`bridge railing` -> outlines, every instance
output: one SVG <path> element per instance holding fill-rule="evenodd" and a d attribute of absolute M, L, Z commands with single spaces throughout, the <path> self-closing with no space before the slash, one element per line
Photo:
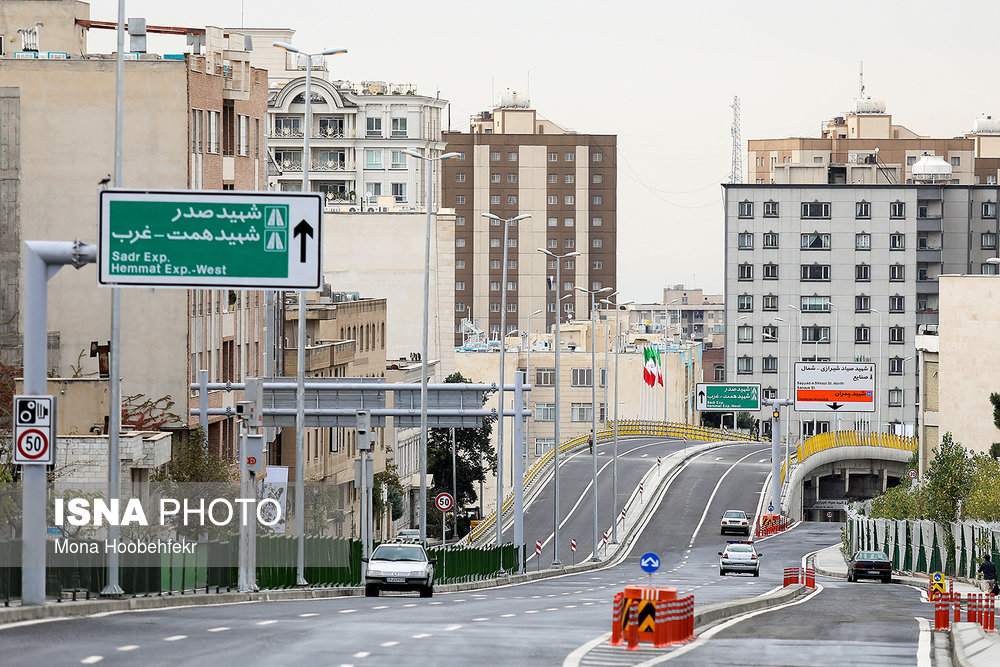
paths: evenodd
<path fill-rule="evenodd" d="M 917 437 L 902 436 L 888 433 L 865 431 L 846 431 L 842 430 L 818 434 L 810 437 L 797 447 L 794 463 L 802 463 L 810 456 L 821 451 L 837 447 L 862 446 L 882 447 L 910 451 L 915 451 L 918 445 Z M 781 481 L 784 482 L 786 472 L 784 462 L 781 468 Z"/>

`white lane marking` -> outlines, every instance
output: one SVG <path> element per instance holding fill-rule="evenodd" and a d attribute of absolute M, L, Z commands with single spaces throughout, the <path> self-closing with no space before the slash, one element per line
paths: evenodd
<path fill-rule="evenodd" d="M 430 602 L 429 605 L 441 605 L 444 603 L 439 601 L 433 601 L 435 602 Z"/>
<path fill-rule="evenodd" d="M 457 630 L 462 628 L 464 626 L 460 625 L 453 625 L 446 628 L 445 629 L 446 632 L 449 632 Z"/>
<path fill-rule="evenodd" d="M 578 606 L 576 605 L 565 605 L 565 607 L 563 608 L 570 609 L 575 608 Z"/>
<path fill-rule="evenodd" d="M 929 620 L 921 617 L 914 617 L 918 623 L 920 629 L 916 654 L 917 662 L 917 667 L 931 667 L 931 630 Z"/>
<path fill-rule="evenodd" d="M 103 656 L 93 655 L 85 658 L 81 660 L 81 664 L 94 664 L 99 662 L 103 660 Z"/>
<path fill-rule="evenodd" d="M 475 622 L 484 622 L 489 620 L 489 618 L 485 617 L 480 617 L 472 619 Z"/>
<path fill-rule="evenodd" d="M 533 614 L 538 613 L 538 610 L 529 610 L 524 612 L 526 614 Z"/>
<path fill-rule="evenodd" d="M 170 642 L 182 640 L 187 638 L 187 636 L 185 635 L 174 635 L 167 637 L 163 638 L 163 641 L 167 641 Z"/>
<path fill-rule="evenodd" d="M 644 458 L 648 457 L 648 453 L 644 453 L 640 455 L 640 458 Z"/>
<path fill-rule="evenodd" d="M 400 643 L 397 641 L 386 641 L 379 645 L 382 647 L 392 647 L 397 645 Z"/>
<path fill-rule="evenodd" d="M 387 605 L 378 605 L 380 606 L 375 606 L 374 605 L 373 610 L 377 610 L 386 609 L 387 607 Z"/>
<path fill-rule="evenodd" d="M 463 599 L 456 599 L 452 601 L 455 602 L 464 602 L 467 600 Z"/>
<path fill-rule="evenodd" d="M 738 466 L 744 460 L 754 455 L 759 455 L 759 451 L 752 452 L 742 457 L 732 464 L 720 478 L 715 487 L 707 502 L 703 513 L 698 525 L 695 530 L 688 545 L 689 549 L 693 547 L 694 543 L 699 532 L 711 507 L 712 502 L 716 494 L 723 482 L 730 472 Z"/>
<path fill-rule="evenodd" d="M 365 658 L 369 656 L 371 652 L 362 651 L 358 652 L 353 655 L 354 658 Z"/>
<path fill-rule="evenodd" d="M 230 627 L 222 626 L 219 627 L 210 628 L 206 631 L 209 632 L 222 632 L 230 630 Z"/>
<path fill-rule="evenodd" d="M 761 459 L 757 462 L 760 463 L 764 463 L 769 462 L 769 459 Z"/>
<path fill-rule="evenodd" d="M 402 605 L 404 608 L 412 607 L 416 607 L 418 605 L 415 603 L 411 603 Z"/>
<path fill-rule="evenodd" d="M 264 621 L 260 621 L 256 623 L 256 625 L 261 626 L 273 625 L 274 624 L 278 622 L 277 620 L 266 620 Z"/>
<path fill-rule="evenodd" d="M 583 605 L 586 606 L 592 605 L 595 603 L 591 601 L 592 602 L 584 602 Z"/>
<path fill-rule="evenodd" d="M 555 597 L 555 594 L 547 594 L 546 597 L 549 598 Z"/>
<path fill-rule="evenodd" d="M 507 613 L 501 615 L 501 618 L 507 618 L 514 617 L 517 615 L 514 613 Z"/>
<path fill-rule="evenodd" d="M 305 618 L 318 616 L 318 613 L 301 613 L 303 614 L 299 614 L 299 617 Z"/>
<path fill-rule="evenodd" d="M 134 650 L 139 648 L 139 646 L 137 645 L 123 645 L 125 646 L 118 647 L 117 650 L 119 651 L 126 652 Z"/>
<path fill-rule="evenodd" d="M 356 613 L 358 611 L 355 609 L 347 609 L 343 610 L 339 610 L 339 613 L 344 614 L 352 613 Z"/>
<path fill-rule="evenodd" d="M 418 634 L 412 635 L 413 640 L 414 639 L 420 639 L 427 638 L 433 636 L 429 633 L 420 633 Z"/>
<path fill-rule="evenodd" d="M 553 608 L 548 608 L 544 611 L 557 611 L 558 609 L 557 607 L 551 607 Z"/>
<path fill-rule="evenodd" d="M 723 459 L 723 457 L 717 457 L 716 456 L 715 461 L 722 461 Z"/>

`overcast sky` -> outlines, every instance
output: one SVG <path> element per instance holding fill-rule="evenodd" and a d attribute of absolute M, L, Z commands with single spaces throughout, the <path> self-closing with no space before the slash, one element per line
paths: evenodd
<path fill-rule="evenodd" d="M 485 4 L 464 0 L 333 2 L 326 0 L 129 0 L 125 16 L 141 16 L 154 25 L 294 28 L 294 44 L 307 49 L 346 47 L 350 53 L 329 60 L 334 78 L 415 83 L 422 94 L 439 94 L 452 102 L 451 129 L 467 131 L 470 114 L 489 108 L 503 89 L 527 90 L 539 114 L 571 130 L 618 136 L 618 285 L 624 299 L 660 301 L 662 286 L 681 283 L 717 294 L 723 290 L 721 187 L 731 170 L 731 99 L 737 94 L 741 102 L 743 150 L 749 138 L 818 136 L 820 123 L 851 108 L 858 93 L 858 60 L 863 60 L 867 94 L 885 100 L 895 122 L 928 137 L 953 137 L 968 131 L 979 114 L 1000 114 L 1000 90 L 994 70 L 999 54 L 990 27 L 1000 24 L 1000 2 L 845 0 L 835 3 L 775 0 L 767 2 L 569 2 L 509 0 Z M 94 20 L 116 20 L 118 0 L 90 0 Z M 183 51 L 183 38 L 149 38 L 151 52 Z M 91 31 L 91 50 L 113 51 L 114 32 Z"/>

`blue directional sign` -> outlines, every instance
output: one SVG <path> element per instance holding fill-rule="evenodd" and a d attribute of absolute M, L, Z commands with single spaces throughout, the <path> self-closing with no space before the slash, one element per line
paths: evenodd
<path fill-rule="evenodd" d="M 640 565 L 643 571 L 650 574 L 656 571 L 660 566 L 660 560 L 657 554 L 651 552 L 647 552 L 640 557 Z"/>

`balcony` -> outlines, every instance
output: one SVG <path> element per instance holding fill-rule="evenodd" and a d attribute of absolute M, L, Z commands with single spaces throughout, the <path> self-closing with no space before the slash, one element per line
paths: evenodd
<path fill-rule="evenodd" d="M 941 232 L 942 228 L 942 221 L 940 215 L 936 217 L 932 216 L 924 217 L 918 217 L 916 220 L 916 227 L 918 232 Z"/>
<path fill-rule="evenodd" d="M 309 168 L 313 171 L 326 172 L 339 172 L 354 171 L 355 167 L 353 161 L 341 160 L 314 160 Z"/>
<path fill-rule="evenodd" d="M 319 130 L 311 135 L 311 138 L 322 139 L 353 139 L 356 135 L 354 130 L 346 130 L 342 128 L 320 128 Z"/>
<path fill-rule="evenodd" d="M 928 247 L 918 247 L 916 251 L 916 262 L 941 263 L 941 247 L 926 246 Z"/>
<path fill-rule="evenodd" d="M 939 293 L 939 286 L 937 278 L 932 278 L 918 279 L 916 282 L 916 292 L 918 295 L 937 294 Z"/>
<path fill-rule="evenodd" d="M 939 312 L 935 309 L 925 309 L 916 311 L 916 325 L 937 325 L 939 320 Z"/>
<path fill-rule="evenodd" d="M 274 139 L 289 138 L 303 138 L 304 135 L 301 128 L 294 128 L 286 126 L 284 127 L 276 127 L 268 131 L 268 138 Z"/>

